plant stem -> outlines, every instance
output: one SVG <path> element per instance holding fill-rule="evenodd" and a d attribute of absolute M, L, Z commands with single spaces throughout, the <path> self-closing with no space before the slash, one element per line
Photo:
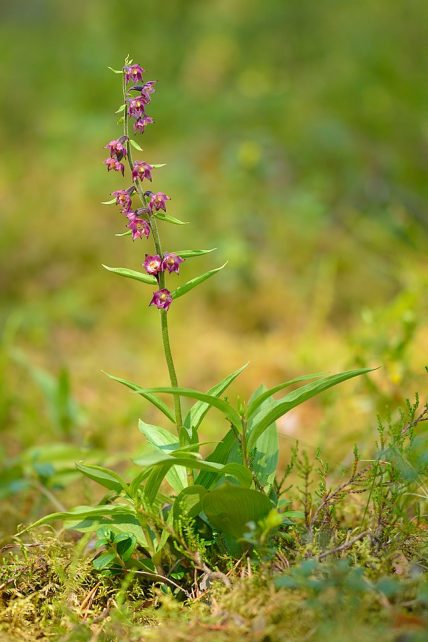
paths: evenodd
<path fill-rule="evenodd" d="M 178 387 L 178 382 L 173 358 L 170 343 L 168 326 L 167 311 L 160 309 L 161 329 L 162 339 L 165 358 L 169 374 L 170 382 L 172 387 Z M 129 122 L 128 111 L 126 103 L 127 93 L 125 76 L 123 73 L 123 98 L 125 106 L 124 113 L 124 127 L 123 132 L 126 137 L 127 157 L 131 173 L 133 169 L 133 164 L 132 151 L 128 132 Z M 181 400 L 178 395 L 174 395 L 174 399 L 176 426 L 179 439 L 181 445 L 185 445 L 182 417 Z M 150 223 L 156 252 L 162 259 L 163 255 L 159 233 L 155 216 L 151 216 Z M 136 190 L 144 207 L 147 207 L 147 200 L 140 181 L 138 177 L 134 182 Z M 162 289 L 165 287 L 165 275 L 161 271 L 158 276 L 159 288 Z"/>
<path fill-rule="evenodd" d="M 247 424 L 246 420 L 244 416 L 241 416 L 242 424 L 242 428 L 241 445 L 243 460 L 244 465 L 248 468 L 250 468 L 249 465 L 248 453 L 247 444 Z"/>

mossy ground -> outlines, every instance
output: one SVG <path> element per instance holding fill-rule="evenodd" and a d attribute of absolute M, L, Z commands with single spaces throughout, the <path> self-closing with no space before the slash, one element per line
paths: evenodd
<path fill-rule="evenodd" d="M 135 576 L 105 577 L 93 571 L 86 541 L 68 537 L 59 538 L 51 531 L 36 533 L 31 540 L 2 548 L 3 565 L 0 574 L 0 642 L 29 642 L 35 640 L 61 640 L 69 642 L 113 642 L 149 640 L 192 641 L 212 640 L 216 642 L 239 640 L 252 640 L 262 642 L 290 641 L 375 642 L 422 642 L 428 639 L 428 584 L 423 561 L 426 551 L 426 540 L 422 535 L 415 537 L 409 551 L 374 555 L 364 541 L 358 542 L 344 553 L 349 565 L 339 560 L 340 553 L 326 560 L 304 579 L 293 586 L 281 586 L 282 579 L 298 578 L 307 560 L 290 562 L 286 550 L 278 552 L 270 562 L 255 563 L 246 558 L 228 565 L 230 569 L 207 585 L 195 576 L 192 599 L 185 599 L 182 593 L 174 596 L 164 585 L 148 583 Z M 362 587 L 361 576 L 366 584 Z"/>

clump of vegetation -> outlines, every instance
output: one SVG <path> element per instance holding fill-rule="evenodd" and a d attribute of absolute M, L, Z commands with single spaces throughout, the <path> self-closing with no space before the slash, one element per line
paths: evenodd
<path fill-rule="evenodd" d="M 144 69 L 127 58 L 122 70 L 112 70 L 123 77 L 123 101 L 117 111 L 124 126 L 122 135 L 108 143 L 107 169 L 124 175 L 127 161 L 133 185 L 113 191 L 109 204 L 119 205 L 128 229 L 117 236 L 153 241 L 154 249 L 145 255 L 144 271 L 105 266 L 110 272 L 154 287 L 149 305 L 158 309 L 164 353 L 171 386 L 146 387 L 113 375 L 108 375 L 150 403 L 168 420 L 168 428 L 139 421 L 139 428 L 151 448 L 133 461 L 139 471 L 129 478 L 108 467 L 81 461 L 75 465 L 80 473 L 108 491 L 97 503 L 48 514 L 20 532 L 15 544 L 5 546 L 0 581 L 2 605 L 1 626 L 28 640 L 26 628 L 30 625 L 40 639 L 59 635 L 68 640 L 156 639 L 174 626 L 173 639 L 201 638 L 278 640 L 287 635 L 294 640 L 342 639 L 345 631 L 348 639 L 379 639 L 381 630 L 389 641 L 401 626 L 414 641 L 419 640 L 427 623 L 428 590 L 426 562 L 428 549 L 425 529 L 428 461 L 426 455 L 428 408 L 415 399 L 395 422 L 379 422 L 377 443 L 367 455 L 354 448 L 352 460 L 337 471 L 330 471 L 320 452 L 312 457 L 296 443 L 285 470 L 280 474 L 277 420 L 302 403 L 348 379 L 369 374 L 369 367 L 328 375 L 320 373 L 297 377 L 270 388 L 259 386 L 248 400 L 231 403 L 225 392 L 246 367 L 240 367 L 206 392 L 179 386 L 169 336 L 169 309 L 176 301 L 225 267 L 214 268 L 172 289 L 168 284 L 182 269 L 183 262 L 213 250 L 162 250 L 160 229 L 163 224 L 183 225 L 166 211 L 170 196 L 144 189 L 161 164 L 133 160 L 133 149 L 143 151 L 130 134 L 130 119 L 134 118 L 134 131 L 141 134 L 154 120 L 145 112 L 155 88 L 154 81 L 143 82 Z M 50 486 L 57 471 L 44 462 L 44 467 L 17 465 L 21 476 L 55 502 Z M 211 408 L 221 412 L 228 429 L 214 446 L 200 441 L 199 430 Z M 25 543 L 23 535 L 60 519 L 71 532 L 59 537 L 54 533 Z M 360 622 L 354 633 L 347 631 L 350 616 Z M 182 399 L 196 400 L 184 415 Z M 173 397 L 172 407 L 161 395 Z"/>

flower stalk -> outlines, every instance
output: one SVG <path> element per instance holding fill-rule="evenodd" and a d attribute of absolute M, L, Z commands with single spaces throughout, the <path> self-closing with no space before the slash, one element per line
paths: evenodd
<path fill-rule="evenodd" d="M 150 101 L 150 95 L 154 90 L 152 81 L 141 87 L 134 87 L 143 93 L 136 99 L 128 100 L 128 92 L 127 85 L 130 80 L 142 80 L 143 69 L 137 65 L 125 66 L 123 70 L 123 99 L 124 103 L 123 126 L 123 136 L 116 144 L 110 143 L 108 147 L 113 154 L 112 162 L 106 163 L 109 170 L 115 168 L 115 163 L 119 162 L 122 158 L 126 158 L 129 166 L 134 186 L 142 205 L 141 211 L 143 216 L 148 215 L 148 219 L 139 216 L 139 209 L 136 213 L 131 210 L 130 200 L 123 193 L 121 202 L 117 197 L 118 204 L 125 204 L 125 213 L 130 222 L 128 226 L 131 230 L 133 238 L 148 237 L 151 230 L 157 256 L 160 258 L 161 268 L 156 275 L 159 288 L 154 294 L 150 304 L 158 307 L 160 315 L 162 340 L 165 359 L 168 370 L 171 387 L 178 387 L 178 381 L 170 342 L 167 311 L 173 299 L 165 286 L 165 270 L 178 272 L 178 265 L 184 260 L 171 254 L 163 255 L 162 247 L 156 219 L 156 212 L 160 209 L 166 210 L 165 204 L 169 197 L 162 193 L 151 194 L 149 199 L 142 186 L 144 178 L 151 180 L 151 167 L 148 163 L 134 162 L 129 134 L 129 115 L 135 116 L 137 121 L 144 121 L 147 125 L 154 121 L 144 113 L 144 105 Z M 181 401 L 179 396 L 174 395 L 175 417 L 178 436 L 181 445 L 186 445 L 187 441 L 185 432 L 183 428 Z M 117 165 L 123 175 L 122 166 Z"/>

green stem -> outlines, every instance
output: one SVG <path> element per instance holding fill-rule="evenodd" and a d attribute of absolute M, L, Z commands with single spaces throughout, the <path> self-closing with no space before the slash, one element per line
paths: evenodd
<path fill-rule="evenodd" d="M 243 462 L 246 467 L 249 468 L 249 462 L 247 444 L 247 424 L 246 419 L 242 416 L 241 415 L 242 425 L 241 445 L 243 460 Z"/>
<path fill-rule="evenodd" d="M 168 325 L 167 311 L 160 309 L 161 329 L 164 353 L 169 374 L 170 382 L 172 387 L 178 387 L 178 382 L 173 358 L 170 343 Z M 127 98 L 125 75 L 123 75 L 123 98 L 125 106 L 124 115 L 124 134 L 127 138 L 127 159 L 132 174 L 133 162 L 132 151 L 129 139 L 128 126 L 129 120 L 126 102 L 126 96 Z M 180 396 L 174 395 L 174 400 L 176 424 L 179 440 L 181 445 L 185 445 L 185 439 L 183 427 L 181 404 Z M 163 259 L 163 255 L 160 238 L 156 220 L 153 215 L 150 221 L 156 253 Z M 137 178 L 134 182 L 137 192 L 144 207 L 147 207 L 147 200 L 140 181 Z M 159 272 L 159 289 L 165 288 L 165 276 L 163 272 Z"/>

